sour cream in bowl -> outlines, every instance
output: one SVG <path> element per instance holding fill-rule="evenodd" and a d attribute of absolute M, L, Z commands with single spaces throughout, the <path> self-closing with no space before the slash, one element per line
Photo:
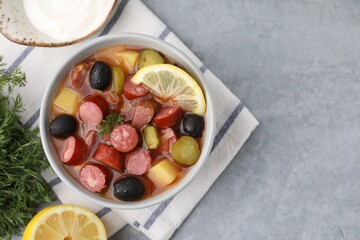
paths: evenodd
<path fill-rule="evenodd" d="M 103 27 L 110 19 L 118 6 L 119 0 L 63 0 L 59 1 L 55 0 L 4 0 L 0 2 L 0 30 L 2 34 L 10 40 L 20 44 L 35 46 L 55 47 L 73 44 L 91 37 Z"/>
<path fill-rule="evenodd" d="M 32 25 L 43 33 L 55 39 L 65 41 L 70 41 L 75 38 L 82 38 L 84 37 L 102 24 L 106 16 L 110 11 L 114 3 L 114 0 L 109 0 L 105 1 L 101 0 L 60 0 L 62 1 L 54 0 L 23 0 L 25 13 Z"/>

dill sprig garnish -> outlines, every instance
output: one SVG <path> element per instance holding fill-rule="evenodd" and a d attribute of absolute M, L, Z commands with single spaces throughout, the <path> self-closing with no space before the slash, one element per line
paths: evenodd
<path fill-rule="evenodd" d="M 103 136 L 112 131 L 112 129 L 116 126 L 120 124 L 123 124 L 124 122 L 125 117 L 123 115 L 119 114 L 108 114 L 105 119 L 104 118 L 98 128 L 98 134 L 101 136 Z"/>
<path fill-rule="evenodd" d="M 35 213 L 36 208 L 42 203 L 50 203 L 54 196 L 49 187 L 39 174 L 43 170 L 49 166 L 44 154 L 38 132 L 38 128 L 32 129 L 28 126 L 22 125 L 19 120 L 19 115 L 24 109 L 20 95 L 13 97 L 10 96 L 15 87 L 20 87 L 25 85 L 26 81 L 25 75 L 18 67 L 11 72 L 6 72 L 2 56 L 0 56 L 0 237 L 10 239 L 12 234 L 18 234 L 26 225 L 31 219 Z"/>

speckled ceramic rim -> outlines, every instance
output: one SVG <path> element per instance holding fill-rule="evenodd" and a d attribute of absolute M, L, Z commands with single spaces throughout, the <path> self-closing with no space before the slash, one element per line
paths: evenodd
<path fill-rule="evenodd" d="M 119 6 L 120 0 L 115 0 L 113 5 L 107 16 L 101 24 L 95 29 L 86 35 L 80 38 L 70 41 L 58 42 L 54 43 L 46 42 L 34 41 L 36 40 L 30 41 L 16 38 L 16 37 L 10 35 L 5 31 L 4 30 L 2 26 L 0 26 L 0 30 L 1 34 L 11 41 L 22 45 L 40 47 L 61 47 L 76 44 L 92 37 L 93 36 L 104 27 L 107 22 L 112 18 L 118 6 Z M 0 0 L 0 5 L 2 1 L 3 0 Z"/>
<path fill-rule="evenodd" d="M 82 196 L 100 205 L 111 208 L 128 209 L 138 209 L 147 207 L 161 203 L 173 197 L 187 186 L 194 178 L 200 170 L 210 153 L 215 134 L 215 119 L 213 109 L 213 105 L 208 87 L 204 77 L 197 66 L 183 53 L 178 49 L 162 40 L 145 35 L 128 33 L 130 34 L 112 35 L 103 36 L 88 42 L 84 45 L 60 67 L 49 84 L 42 99 L 40 114 L 40 131 L 42 143 L 47 157 L 52 167 L 61 180 Z M 60 160 L 48 130 L 49 122 L 48 116 L 49 116 L 54 96 L 62 81 L 73 65 L 86 58 L 95 52 L 101 49 L 116 45 L 129 45 L 138 46 L 155 49 L 159 51 L 173 59 L 187 70 L 189 74 L 195 78 L 203 89 L 207 103 L 206 113 L 205 118 L 206 126 L 204 134 L 205 138 L 200 158 L 181 181 L 174 187 L 162 193 L 140 201 L 128 202 L 111 200 L 89 192 L 66 171 Z"/>

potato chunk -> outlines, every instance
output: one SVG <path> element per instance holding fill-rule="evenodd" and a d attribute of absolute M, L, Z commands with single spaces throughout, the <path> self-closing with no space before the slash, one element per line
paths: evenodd
<path fill-rule="evenodd" d="M 78 108 L 79 102 L 79 94 L 75 91 L 65 87 L 59 92 L 54 101 L 53 104 L 57 107 L 61 109 L 67 113 L 72 115 L 76 115 L 75 114 Z"/>
<path fill-rule="evenodd" d="M 119 57 L 123 58 L 125 65 L 127 66 L 130 73 L 134 72 L 135 67 L 139 57 L 140 53 L 136 51 L 132 50 L 126 50 L 117 53 Z"/>
<path fill-rule="evenodd" d="M 180 170 L 179 167 L 178 167 L 172 163 L 167 159 L 163 159 L 163 160 L 154 166 L 149 170 L 149 175 L 156 178 L 158 180 L 163 184 L 166 185 L 168 185 L 174 181 L 177 177 Z"/>

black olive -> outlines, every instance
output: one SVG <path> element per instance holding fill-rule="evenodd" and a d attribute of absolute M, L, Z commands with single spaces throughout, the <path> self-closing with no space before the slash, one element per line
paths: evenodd
<path fill-rule="evenodd" d="M 201 137 L 204 127 L 204 119 L 202 116 L 192 113 L 188 113 L 183 116 L 180 127 L 180 132 L 183 134 L 194 137 Z"/>
<path fill-rule="evenodd" d="M 97 61 L 92 67 L 90 71 L 90 84 L 91 88 L 96 89 L 103 91 L 103 90 L 107 89 L 110 84 L 112 77 L 111 69 L 106 63 L 99 61 Z"/>
<path fill-rule="evenodd" d="M 129 201 L 137 200 L 138 199 L 144 194 L 145 190 L 143 183 L 137 178 L 135 177 L 127 177 L 116 180 L 114 183 L 114 196 L 120 200 Z"/>
<path fill-rule="evenodd" d="M 73 116 L 64 114 L 65 115 L 60 115 L 51 121 L 49 127 L 51 135 L 56 138 L 67 138 L 73 134 L 76 130 L 77 126 L 77 122 L 75 118 Z"/>

